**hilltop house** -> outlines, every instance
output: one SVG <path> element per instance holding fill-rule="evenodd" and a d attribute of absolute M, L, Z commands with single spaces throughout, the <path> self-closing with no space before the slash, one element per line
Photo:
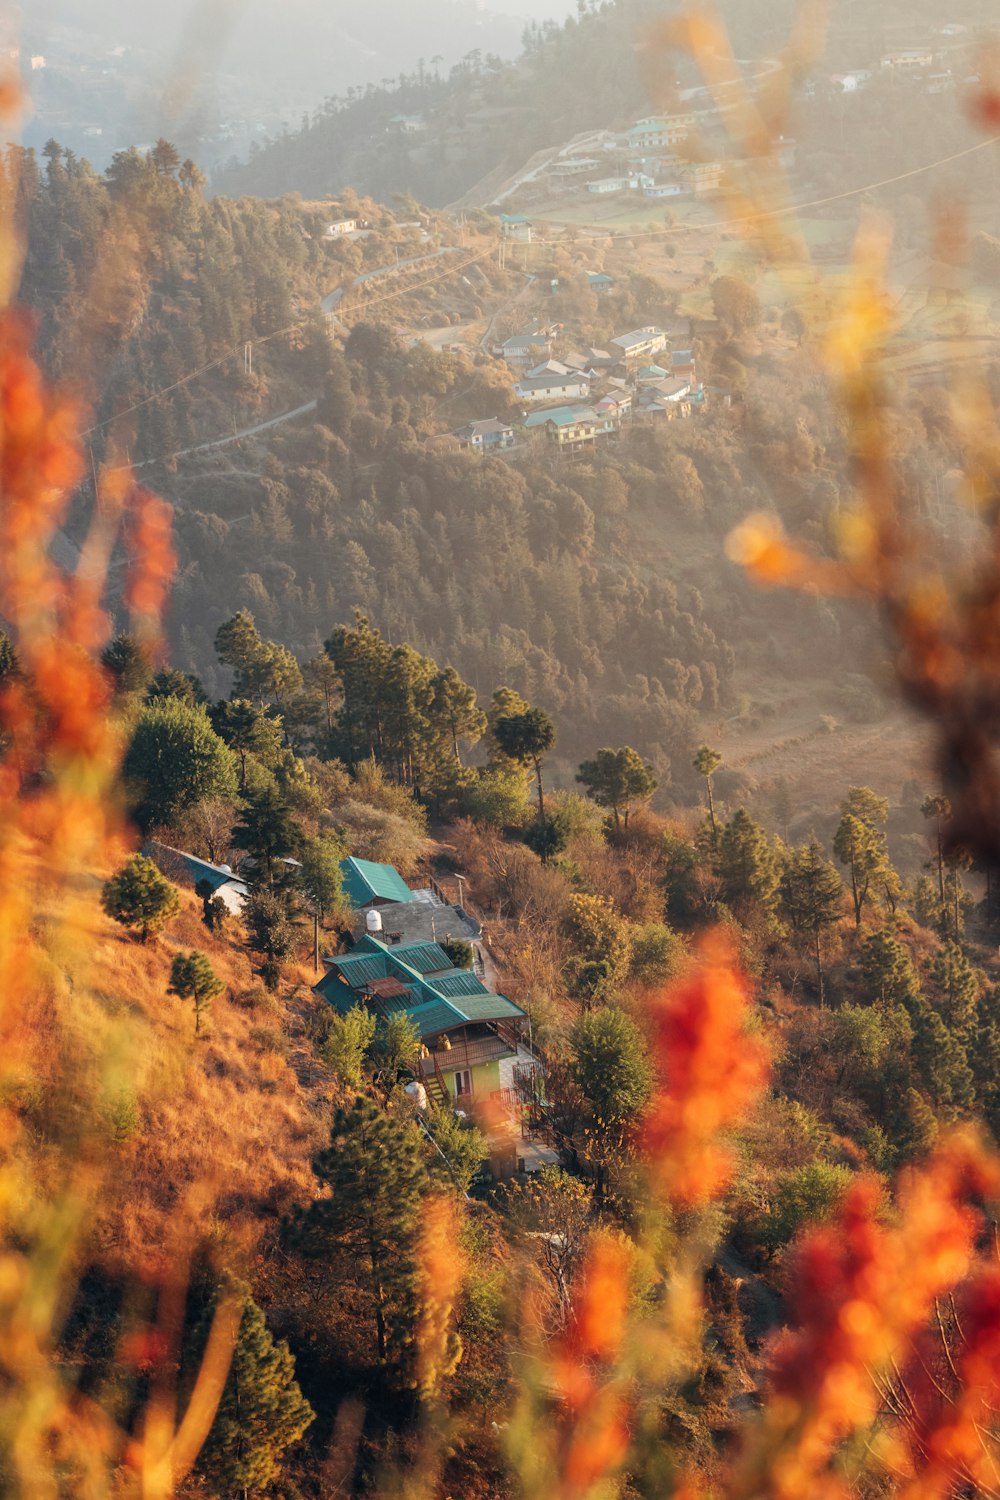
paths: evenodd
<path fill-rule="evenodd" d="M 463 448 L 471 448 L 484 453 L 512 447 L 515 442 L 514 428 L 495 418 L 469 422 L 452 434 Z"/>
<path fill-rule="evenodd" d="M 354 233 L 358 228 L 358 222 L 356 218 L 349 218 L 329 223 L 324 232 L 324 238 L 333 239 L 345 235 Z"/>
<path fill-rule="evenodd" d="M 528 331 L 511 336 L 500 347 L 501 356 L 508 364 L 527 367 L 537 362 L 540 356 L 545 357 L 551 352 L 551 340 L 547 334 L 534 331 Z"/>
<path fill-rule="evenodd" d="M 625 191 L 629 185 L 628 178 L 618 176 L 598 179 L 587 184 L 587 191 L 596 195 L 607 196 Z"/>
<path fill-rule="evenodd" d="M 551 400 L 570 400 L 586 398 L 589 393 L 589 380 L 578 372 L 567 372 L 563 374 L 553 372 L 524 376 L 514 387 L 516 395 L 522 400 L 532 402 Z"/>
<path fill-rule="evenodd" d="M 639 121 L 626 132 L 628 146 L 630 150 L 673 147 L 685 141 L 695 125 L 695 118 L 692 113 L 658 116 L 645 118 Z"/>
<path fill-rule="evenodd" d="M 644 360 L 665 348 L 667 343 L 667 336 L 662 329 L 654 326 L 648 326 L 616 337 L 611 341 L 613 349 L 617 352 L 618 358 L 628 361 Z"/>
<path fill-rule="evenodd" d="M 604 272 L 586 273 L 589 286 L 598 296 L 610 291 L 615 286 L 615 279 L 610 275 Z"/>
<path fill-rule="evenodd" d="M 600 411 L 588 406 L 566 406 L 530 414 L 525 421 L 526 430 L 540 430 L 563 451 L 573 451 L 585 446 L 595 446 L 598 440 L 612 435 L 616 430 L 616 422 L 613 414 L 608 410 Z"/>
<path fill-rule="evenodd" d="M 178 885 L 198 891 L 208 887 L 212 896 L 221 898 L 231 915 L 239 915 L 249 894 L 249 886 L 235 874 L 229 864 L 214 864 L 191 854 L 153 840 L 144 845 L 142 852 L 155 863 L 162 873 Z"/>
<path fill-rule="evenodd" d="M 723 164 L 713 161 L 690 161 L 682 164 L 678 171 L 678 175 L 683 187 L 696 194 L 718 191 L 724 171 Z"/>
<path fill-rule="evenodd" d="M 638 415 L 654 418 L 672 418 L 691 415 L 693 397 L 691 381 L 679 378 L 669 378 L 641 387 L 639 395 Z"/>

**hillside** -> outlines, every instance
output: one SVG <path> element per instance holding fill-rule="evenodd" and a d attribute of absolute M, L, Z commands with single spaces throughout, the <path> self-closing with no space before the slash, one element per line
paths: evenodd
<path fill-rule="evenodd" d="M 530 26 L 520 58 L 507 64 L 468 57 L 446 77 L 409 78 L 354 97 L 331 97 L 295 130 L 268 141 L 243 162 L 232 160 L 213 171 L 213 189 L 227 194 L 251 193 L 269 197 L 297 190 L 307 196 L 339 192 L 349 185 L 384 200 L 402 191 L 434 206 L 460 201 L 473 194 L 480 205 L 536 153 L 561 147 L 582 133 L 622 131 L 636 119 L 658 111 L 694 108 L 708 120 L 710 137 L 719 135 L 700 67 L 690 55 L 665 43 L 661 24 L 676 13 L 672 0 L 588 0 L 562 25 Z M 829 166 L 831 138 L 841 145 L 841 167 L 849 171 L 854 144 L 844 139 L 843 111 L 830 100 L 827 79 L 835 72 L 859 68 L 879 70 L 881 56 L 891 47 L 942 46 L 940 12 L 926 0 L 914 5 L 887 0 L 877 16 L 834 10 L 826 28 L 810 32 L 812 88 L 819 90 L 819 107 L 802 96 L 802 79 L 793 88 L 793 116 L 781 128 L 795 137 L 815 119 L 815 139 L 807 146 L 809 165 Z M 785 53 L 796 7 L 734 0 L 717 7 L 742 76 L 752 81 Z M 929 137 L 933 157 L 934 131 L 925 138 L 920 119 L 916 142 L 885 126 L 867 134 L 857 165 L 871 177 L 890 175 L 901 152 L 910 167 Z M 982 18 L 973 0 L 965 0 L 945 18 L 963 28 L 964 39 L 944 44 L 956 56 L 956 81 L 977 65 L 969 41 Z"/>

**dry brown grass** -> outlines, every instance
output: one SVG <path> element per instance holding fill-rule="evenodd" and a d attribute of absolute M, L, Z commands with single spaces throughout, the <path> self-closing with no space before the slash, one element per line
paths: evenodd
<path fill-rule="evenodd" d="M 18 1086 L 18 1105 L 28 1127 L 21 1144 L 34 1179 L 44 1178 L 49 1145 L 73 1128 L 92 1132 L 109 1184 L 93 1210 L 95 1249 L 112 1264 L 134 1265 L 177 1244 L 212 1239 L 247 1245 L 268 1221 L 310 1190 L 309 1157 L 321 1142 L 322 1082 L 305 1089 L 286 1060 L 286 1009 L 279 999 L 266 1012 L 238 1001 L 252 986 L 251 970 L 234 923 L 232 938 L 212 936 L 200 921 L 200 901 L 182 892 L 182 909 L 161 939 L 144 947 L 103 915 L 98 901 L 106 872 L 91 868 L 77 872 L 71 922 L 67 922 L 65 892 L 47 888 L 39 856 L 25 850 L 26 877 L 38 892 L 32 929 L 35 968 L 30 1048 Z M 196 1039 L 191 1005 L 167 993 L 171 958 L 179 948 L 203 950 L 228 988 L 215 1001 L 203 1036 Z"/>

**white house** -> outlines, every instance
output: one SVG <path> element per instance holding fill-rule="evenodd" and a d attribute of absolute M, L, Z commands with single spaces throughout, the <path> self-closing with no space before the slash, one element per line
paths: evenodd
<path fill-rule="evenodd" d="M 357 220 L 352 218 L 333 222 L 327 225 L 324 235 L 324 239 L 332 239 L 355 232 L 358 226 Z"/>
<path fill-rule="evenodd" d="M 535 402 L 553 400 L 571 401 L 585 399 L 589 393 L 590 383 L 586 377 L 578 373 L 567 373 L 566 375 L 550 374 L 535 377 L 525 376 L 515 386 L 515 393 L 522 401 Z"/>
<path fill-rule="evenodd" d="M 587 188 L 588 192 L 598 195 L 609 195 L 625 191 L 628 186 L 628 179 L 621 177 L 609 177 L 588 183 Z"/>

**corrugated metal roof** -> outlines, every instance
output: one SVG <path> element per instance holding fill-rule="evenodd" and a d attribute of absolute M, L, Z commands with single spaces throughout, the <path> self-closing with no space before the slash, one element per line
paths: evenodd
<path fill-rule="evenodd" d="M 356 953 L 335 960 L 334 965 L 352 985 L 360 985 L 389 977 L 386 957 L 380 954 Z"/>
<path fill-rule="evenodd" d="M 467 996 L 477 996 L 491 993 L 474 974 L 467 971 L 459 971 L 455 973 L 428 979 L 427 983 L 438 993 L 452 1000 Z"/>
<path fill-rule="evenodd" d="M 408 1013 L 410 1018 L 417 1026 L 422 1038 L 435 1035 L 461 1025 L 465 1022 L 466 1017 L 444 999 L 438 998 L 412 1007 Z"/>
<path fill-rule="evenodd" d="M 454 967 L 448 955 L 440 945 L 432 942 L 405 944 L 391 950 L 389 956 L 391 960 L 404 965 L 422 976 L 441 973 Z"/>
<path fill-rule="evenodd" d="M 341 871 L 344 888 L 348 898 L 355 907 L 365 906 L 373 900 L 407 902 L 412 899 L 412 891 L 393 866 L 359 859 L 354 857 L 349 857 L 341 862 Z"/>
<path fill-rule="evenodd" d="M 482 996 L 467 997 L 456 1002 L 462 1009 L 466 1020 L 482 1022 L 494 1020 L 517 1019 L 522 1018 L 525 1014 L 518 1006 L 503 996 L 488 992 Z"/>

